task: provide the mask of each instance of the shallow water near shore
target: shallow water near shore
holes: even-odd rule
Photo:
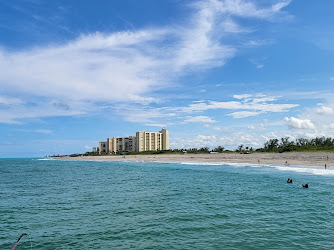
[[[299,249],[303,248],[318,249],[332,249],[334,245],[334,178],[332,170],[327,171],[319,168],[303,166],[280,166],[268,165],[180,162],[167,163],[159,162],[121,162],[61,161],[30,159],[0,159],[0,249],[10,249],[22,233],[29,233],[21,241],[16,249],[197,249]],[[302,181],[309,184],[309,188],[304,190],[301,186]],[[287,178],[293,178],[293,184],[286,184]]]

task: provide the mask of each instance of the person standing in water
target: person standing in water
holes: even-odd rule
[[[308,188],[308,184],[306,182],[305,186],[302,181],[302,187],[304,188]]]

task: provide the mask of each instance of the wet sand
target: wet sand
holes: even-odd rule
[[[232,153],[210,154],[175,154],[143,155],[130,155],[122,156],[118,155],[102,156],[91,156],[69,157],[62,157],[58,159],[63,160],[105,161],[128,161],[169,162],[179,161],[188,162],[194,161],[195,162],[215,162],[238,163],[247,163],[276,164],[283,165],[287,163],[290,165],[319,166],[325,166],[334,168],[334,153],[319,152],[313,153],[258,153],[246,154]]]

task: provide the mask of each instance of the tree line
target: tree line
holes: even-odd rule
[[[278,139],[271,139],[264,143],[264,147],[262,148],[257,149],[256,151],[265,152],[278,152],[301,151],[307,151],[328,150],[334,150],[334,139],[333,139],[329,137],[317,137],[313,139],[297,138],[299,139],[294,140],[290,140],[289,136],[284,138]]]

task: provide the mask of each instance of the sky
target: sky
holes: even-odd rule
[[[39,157],[51,154],[81,153],[92,150],[99,142],[111,137],[135,135],[136,131],[158,132],[164,127],[170,131],[170,148],[218,147],[234,150],[240,145],[258,148],[270,139],[288,137],[292,140],[297,138],[334,137],[334,0],[288,0],[162,0],[97,0],[56,0],[52,1],[34,0],[0,0],[0,157]]]

